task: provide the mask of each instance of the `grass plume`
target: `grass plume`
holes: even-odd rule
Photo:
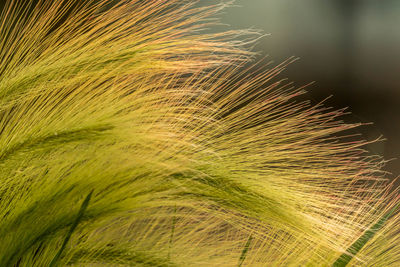
[[[255,55],[247,50],[260,33],[249,31],[229,31],[211,34],[202,30],[216,23],[212,19],[226,4],[199,7],[194,1],[126,0],[122,1],[88,0],[34,1],[8,0],[0,16],[0,240],[0,266],[49,266],[58,252],[57,264],[77,266],[115,265],[138,266],[238,266],[262,266],[330,266],[368,229],[398,202],[382,170],[383,160],[364,151],[367,141],[347,137],[345,132],[360,125],[343,123],[340,118],[345,112],[294,100],[305,91],[293,88],[277,77],[292,60],[262,72],[247,66]],[[349,263],[379,266],[397,265],[400,260],[394,253],[399,247],[388,247],[382,236],[388,236],[398,242],[395,230],[399,217],[396,213]],[[82,196],[88,196],[82,205]]]

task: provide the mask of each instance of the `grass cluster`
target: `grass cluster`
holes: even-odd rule
[[[381,168],[384,162],[380,157],[370,155],[363,150],[366,141],[346,136],[346,131],[360,125],[343,123],[339,118],[346,112],[294,101],[304,90],[295,89],[276,77],[290,61],[260,73],[246,66],[254,56],[247,49],[260,34],[250,31],[230,31],[212,34],[201,31],[216,22],[211,18],[227,4],[199,7],[193,1],[129,0],[120,1],[90,0],[31,1],[8,0],[0,17],[0,266],[296,266],[345,266],[397,266],[400,262],[398,224],[400,214],[391,212],[397,204],[396,191],[386,179]],[[354,242],[361,239],[361,244],[354,250]]]

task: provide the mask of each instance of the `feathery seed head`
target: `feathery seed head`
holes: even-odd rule
[[[0,208],[0,266],[47,266],[51,263],[69,265],[188,266],[288,266],[332,264],[355,240],[397,203],[381,170],[383,162],[380,157],[370,156],[362,149],[367,141],[348,139],[343,132],[360,125],[344,123],[338,118],[345,114],[344,110],[331,111],[322,105],[312,106],[305,102],[295,103],[295,97],[303,93],[303,89],[295,89],[276,78],[291,60],[259,74],[244,67],[254,55],[245,49],[248,42],[243,36],[257,37],[257,32],[237,31],[210,34],[200,31],[215,22],[208,20],[226,4],[200,8],[192,1],[127,0],[123,1],[32,1],[11,0],[6,3],[0,17]],[[385,247],[379,234],[354,259],[357,263],[396,264],[377,252],[374,259],[368,256]],[[394,236],[397,214],[383,229],[383,235]]]

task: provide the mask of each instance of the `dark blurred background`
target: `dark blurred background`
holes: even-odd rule
[[[371,145],[368,149],[375,154],[384,155],[385,159],[395,159],[387,164],[386,170],[393,173],[392,177],[400,175],[400,82],[399,78],[400,62],[400,0],[238,0],[234,3],[239,7],[231,7],[225,10],[221,20],[235,29],[254,28],[270,34],[259,41],[254,49],[264,55],[268,55],[267,59],[279,63],[291,56],[301,58],[291,65],[283,75],[299,86],[315,81],[308,89],[308,97],[314,104],[328,97],[333,96],[325,103],[336,108],[348,107],[352,114],[343,119],[352,122],[373,122],[373,125],[362,127],[363,138],[374,139],[382,135],[386,141]]]

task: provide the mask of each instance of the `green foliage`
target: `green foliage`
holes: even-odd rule
[[[50,267],[56,266],[57,263],[62,253],[71,237],[72,234],[76,228],[78,224],[82,218],[87,207],[89,203],[93,191],[91,192],[90,192],[83,202],[81,207],[76,218],[66,236],[59,251],[57,253],[53,259],[50,263]]]
[[[35,1],[9,0],[0,17],[0,171],[0,266],[196,266],[329,266],[371,226],[384,216],[385,207],[396,205],[397,200],[381,169],[382,158],[365,153],[363,146],[369,142],[346,138],[346,132],[360,124],[346,124],[339,120],[345,110],[334,111],[293,100],[304,90],[291,88],[275,78],[291,60],[261,73],[244,67],[255,55],[246,49],[260,34],[250,31],[229,31],[210,35],[202,30],[216,23],[209,19],[225,7],[226,3],[200,8],[192,1],[129,0],[125,1]],[[396,214],[381,227],[382,234],[370,235],[348,264],[373,263],[377,266],[396,266],[400,261],[382,239],[386,237],[397,243],[395,228],[399,219]]]
[[[249,249],[251,243],[252,237],[253,236],[249,236],[249,237],[244,247],[240,256],[238,267],[242,266],[243,263],[246,257],[246,255]]]
[[[378,222],[372,226],[358,239],[335,261],[332,266],[337,267],[342,267],[346,266],[359,251],[366,245],[383,226],[398,208],[398,205],[397,205],[381,217]]]

